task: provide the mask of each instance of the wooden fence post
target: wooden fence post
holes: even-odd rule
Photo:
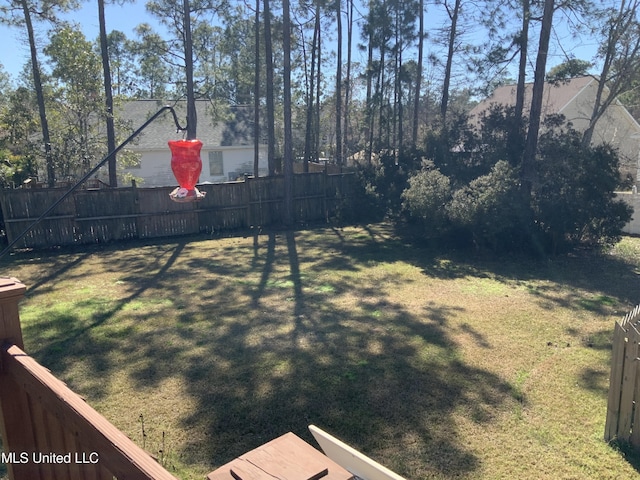
[[[322,205],[325,224],[329,222],[329,216],[327,192],[327,181],[328,183],[327,176],[328,175],[327,168],[327,164],[325,161],[325,165],[322,174],[322,191],[323,189]]]
[[[247,174],[244,177],[244,185],[243,193],[245,197],[246,212],[246,223],[245,228],[251,228],[253,227],[252,204],[250,178]]]
[[[618,425],[618,431],[617,438],[622,442],[630,442],[631,432],[633,421],[633,413],[635,402],[635,392],[637,380],[638,366],[637,360],[640,347],[640,334],[633,325],[629,325],[627,332],[628,342],[625,349],[625,355],[623,373],[623,387],[620,402],[620,419]]]

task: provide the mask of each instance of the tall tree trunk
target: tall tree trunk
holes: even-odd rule
[[[254,177],[258,179],[259,173],[259,161],[260,129],[260,0],[256,0],[255,7],[255,34],[254,75],[254,162],[253,169]]]
[[[319,27],[318,32],[317,57],[317,72],[316,89],[315,112],[315,152],[319,160],[321,155],[320,146],[320,127],[321,91],[321,79],[322,51],[322,31]]]
[[[106,26],[104,4],[104,0],[98,0],[99,32],[103,71],[105,95],[106,117],[107,149],[108,152],[113,152],[116,146],[113,106],[113,101],[111,75],[108,50]],[[110,187],[117,187],[117,175],[116,168],[117,164],[115,153],[110,159],[108,163],[109,183]]]
[[[395,30],[394,35],[395,45],[393,51],[394,56],[393,57],[393,100],[391,117],[392,115],[392,136],[391,145],[394,150],[395,162],[397,166],[398,162],[398,151],[399,144],[398,140],[399,116],[399,91],[400,69],[399,63],[400,47],[400,42],[399,7],[396,5],[395,14]]]
[[[525,149],[523,157],[521,173],[521,182],[526,201],[530,198],[535,172],[535,160],[539,134],[539,130],[541,118],[547,57],[554,10],[554,0],[545,0],[535,72],[530,113],[529,127],[525,144]]]
[[[337,40],[337,53],[336,76],[336,121],[335,125],[336,143],[336,149],[335,153],[336,157],[336,163],[342,166],[342,80],[342,29],[341,0],[336,0]]]
[[[385,61],[385,54],[386,50],[383,44],[380,48],[380,64],[378,72],[376,91],[378,98],[379,119],[378,120],[378,142],[382,142],[383,132],[383,124],[384,110],[383,106],[384,98],[384,85],[385,77],[384,79]],[[387,131],[388,134],[388,128]]]
[[[448,106],[452,67],[455,50],[455,41],[457,37],[457,25],[461,4],[461,0],[455,0],[453,10],[450,10],[446,2],[445,3],[449,17],[451,21],[448,44],[447,60],[446,62],[442,96],[441,101],[440,110],[443,123],[446,121]]]
[[[320,5],[316,2],[315,13],[315,22],[312,42],[311,61],[311,67],[309,87],[307,102],[305,140],[304,163],[304,173],[308,172],[308,164],[312,155],[312,150],[315,144],[313,132],[314,102],[315,89],[316,51],[316,45],[319,37],[320,21]]]
[[[187,140],[197,139],[197,116],[195,102],[195,98],[193,76],[193,58],[191,32],[190,9],[189,0],[183,0],[184,10],[184,41],[185,63],[187,98]]]
[[[402,32],[402,28],[400,24],[401,11],[399,6],[396,11],[396,34],[395,61],[394,114],[394,144],[396,163],[397,165],[403,150],[404,122],[404,113],[401,82],[402,78],[402,54],[404,38]]]
[[[366,76],[366,119],[365,138],[366,146],[365,155],[367,164],[371,164],[373,145],[374,117],[372,93],[373,73],[373,28],[369,20],[368,31],[368,45],[367,50],[368,54]],[[370,0],[369,8],[372,9],[373,0]]]
[[[604,33],[606,40],[601,47],[604,54],[602,61],[602,68],[597,83],[596,97],[590,118],[589,125],[583,136],[582,143],[585,147],[590,145],[596,125],[608,108],[616,99],[620,95],[635,89],[637,85],[638,58],[640,57],[640,27],[638,19],[640,0],[622,0],[616,13],[611,12],[606,24]]]
[[[344,119],[343,138],[343,158],[346,164],[349,153],[347,148],[348,144],[348,138],[351,132],[350,125],[350,113],[351,91],[351,74],[352,52],[353,26],[353,0],[347,0],[347,14],[348,18],[347,33],[347,69],[345,83]]]
[[[522,4],[522,25],[518,40],[519,48],[519,59],[518,76],[516,89],[515,118],[509,132],[509,159],[512,165],[521,165],[524,147],[524,133],[523,115],[525,95],[527,62],[528,58],[527,54],[528,50],[531,0],[521,0]]]
[[[416,83],[414,101],[412,133],[412,143],[414,147],[417,146],[418,140],[418,124],[419,118],[420,96],[422,78],[423,60],[424,30],[424,0],[420,0],[419,9],[420,7],[419,18],[419,27],[418,50],[417,70],[416,75]]]
[[[284,132],[283,170],[284,176],[284,219],[285,225],[293,225],[293,163],[291,103],[291,34],[290,7],[289,0],[283,0],[283,54],[284,52],[283,67],[284,72],[283,81]]]
[[[46,165],[48,186],[51,188],[55,186],[55,172],[54,161],[51,146],[50,136],[43,90],[34,32],[27,0],[20,1],[25,19],[25,25],[27,29],[30,51],[34,86],[36,93],[43,139]]]
[[[583,136],[581,142],[582,146],[587,147],[591,144],[597,121],[599,120],[604,113],[605,109],[602,108],[602,100],[605,83],[604,79],[608,73],[603,72],[604,75],[597,80],[598,87],[597,85],[596,95],[593,108],[588,127],[583,133]]]
[[[269,175],[275,175],[276,171],[275,160],[275,122],[274,89],[273,83],[274,81],[274,73],[271,30],[271,21],[270,4],[269,0],[264,0],[265,57],[266,75],[266,99],[267,121],[268,147],[268,167]]]
[[[397,158],[402,154],[404,147],[404,110],[402,93],[401,82],[402,60],[402,52],[400,48],[398,63],[398,80],[397,78],[398,90],[397,96],[398,120],[397,149],[398,151]]]
[[[522,13],[523,17],[522,22],[522,26],[518,41],[520,50],[517,87],[516,88],[516,94],[515,113],[516,121],[520,124],[522,120],[525,92],[525,88],[527,61],[528,40],[530,19],[530,0],[522,0]]]

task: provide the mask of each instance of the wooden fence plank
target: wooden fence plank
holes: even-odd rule
[[[636,376],[634,390],[633,394],[634,402],[634,407],[632,423],[630,442],[634,447],[640,447],[640,405],[638,402],[640,399],[640,368],[638,368],[636,372]],[[640,359],[636,358],[635,361],[637,364]],[[640,331],[638,334],[640,344]]]
[[[638,365],[637,359],[639,350],[640,334],[633,325],[629,325],[627,347],[626,345],[623,373],[623,377],[624,387],[621,395],[620,410],[620,418],[617,438],[624,442],[628,442],[630,438],[633,421],[634,407],[634,396],[636,389],[636,384]]]
[[[620,324],[616,321],[614,329],[612,356],[611,365],[610,382],[607,407],[607,411],[604,440],[609,441],[617,437],[620,412],[620,405],[623,382],[623,374],[625,355],[625,348],[627,344],[626,332]]]
[[[247,178],[243,181],[198,186],[206,195],[202,201],[194,203],[175,203],[168,197],[174,187],[143,188],[129,187],[124,188],[76,191],[36,226],[32,228],[16,246],[16,248],[36,248],[60,245],[86,244],[138,238],[149,238],[282,224],[284,181],[282,176]],[[332,211],[343,207],[352,194],[354,178],[353,174],[328,175],[324,172],[294,175],[294,212],[296,222],[327,221]],[[0,190],[0,197],[8,241],[12,242],[17,237],[54,202],[65,193],[59,189]]]

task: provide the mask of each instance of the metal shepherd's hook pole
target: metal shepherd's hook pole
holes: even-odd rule
[[[183,0],[184,15],[183,19],[184,27],[185,70],[186,76],[187,112],[187,140],[191,140],[196,139],[197,125],[197,117],[195,105],[195,99],[193,75],[193,54],[190,15],[191,12],[190,7],[189,0]]]
[[[188,129],[188,124],[184,127],[181,126],[174,108],[172,106],[166,105],[160,109],[118,146],[114,150],[110,152],[94,167],[79,180],[63,195],[55,202],[32,223],[19,235],[9,243],[9,244],[0,254],[0,259],[4,257],[31,229],[45,218],[61,203],[82,184],[92,176],[114,156],[128,144],[132,140],[137,136],[149,125],[161,115],[167,111],[171,112],[177,131],[184,131]]]

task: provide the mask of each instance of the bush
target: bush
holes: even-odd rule
[[[408,188],[402,192],[402,208],[412,218],[423,224],[433,234],[442,234],[447,224],[446,204],[450,201],[452,192],[449,178],[444,175],[431,164],[426,166],[419,172],[408,179]]]
[[[615,199],[614,191],[619,181],[619,161],[617,153],[612,147],[605,145],[594,147],[581,147],[580,135],[574,131],[570,130],[566,132],[549,133],[540,138],[540,152],[537,164],[537,180],[533,186],[532,206],[538,227],[546,239],[550,250],[561,251],[570,249],[579,245],[586,246],[608,245],[618,241],[623,227],[630,220],[632,211],[623,201]]]
[[[370,217],[372,211],[380,219],[386,216],[397,217],[402,210],[402,195],[408,184],[408,179],[421,166],[422,156],[420,150],[409,150],[397,158],[393,150],[387,150],[373,155],[371,163],[362,165],[358,170],[361,188],[365,192],[368,211],[363,211]]]
[[[463,233],[469,235],[476,246],[489,248],[495,251],[518,250],[529,247],[528,210],[522,203],[517,171],[505,161],[499,161],[494,165],[489,174],[479,177],[454,193],[447,210],[452,223]]]
[[[560,116],[549,117],[545,122],[546,133],[540,136],[535,164],[535,177],[530,195],[521,188],[520,175],[522,142],[515,138],[523,132],[520,125],[513,123],[512,110],[494,108],[485,117],[477,135],[464,121],[452,122],[447,129],[428,135],[425,155],[430,161],[419,170],[415,169],[419,155],[414,152],[396,162],[393,154],[382,154],[370,169],[367,187],[382,211],[396,213],[402,210],[430,236],[498,251],[531,251],[537,253],[555,253],[581,247],[596,247],[610,245],[620,238],[622,229],[631,217],[631,210],[624,202],[616,200],[614,192],[619,182],[619,159],[616,151],[608,146],[582,147],[580,134]]]

